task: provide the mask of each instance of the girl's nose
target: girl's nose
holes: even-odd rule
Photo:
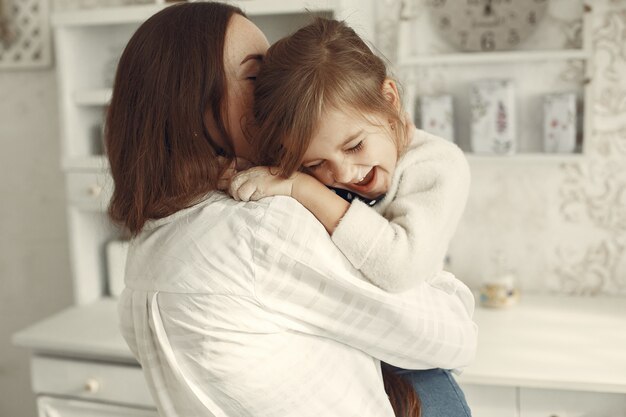
[[[335,182],[340,183],[346,184],[352,182],[354,179],[353,170],[350,165],[344,164],[338,164],[332,168],[332,175]]]

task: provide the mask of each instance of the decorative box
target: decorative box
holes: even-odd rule
[[[493,154],[513,154],[516,150],[516,123],[515,94],[513,82],[509,80],[482,80],[472,84],[470,94],[471,122],[471,148],[474,153]]]
[[[419,100],[419,114],[420,128],[425,131],[448,140],[454,142],[454,132],[453,101],[451,95],[440,95],[438,96],[422,96]]]
[[[485,307],[496,308],[510,307],[518,302],[520,295],[520,291],[515,285],[515,279],[512,274],[508,274],[494,279],[486,280],[480,288],[479,299],[479,304]]]
[[[576,148],[576,95],[573,93],[560,93],[558,94],[551,94],[544,96],[544,152],[549,153],[573,153]]]

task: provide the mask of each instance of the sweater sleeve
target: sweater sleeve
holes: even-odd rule
[[[469,168],[465,156],[456,145],[431,135],[424,134],[425,140],[409,151],[399,163],[391,191],[394,195],[387,195],[391,200],[385,207],[382,214],[360,201],[354,200],[331,237],[333,241],[356,268],[360,270],[370,281],[386,291],[395,292],[404,291],[425,280],[431,279],[442,268],[445,255],[466,203],[469,189]]]

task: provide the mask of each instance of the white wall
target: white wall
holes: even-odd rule
[[[29,363],[29,351],[12,346],[10,339],[13,333],[70,305],[72,298],[64,199],[64,182],[59,162],[58,116],[55,73],[53,69],[44,70],[0,72],[0,305],[0,416],[13,417],[36,417],[34,397],[30,388]]]

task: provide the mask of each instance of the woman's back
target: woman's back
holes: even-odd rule
[[[132,243],[127,266],[126,289],[122,296],[119,309],[123,334],[144,369],[154,396],[163,414],[169,416],[254,416],[394,416],[383,388],[377,356],[400,366],[429,367],[441,360],[463,366],[473,357],[474,327],[464,298],[471,295],[461,283],[450,277],[442,277],[444,292],[428,284],[405,294],[387,294],[360,278],[330,240],[325,230],[308,211],[291,199],[279,197],[246,204],[235,202],[220,193],[213,193],[207,200],[164,219],[150,222]],[[450,334],[449,343],[434,342],[433,332]],[[445,303],[449,306],[433,315],[431,303]]]

